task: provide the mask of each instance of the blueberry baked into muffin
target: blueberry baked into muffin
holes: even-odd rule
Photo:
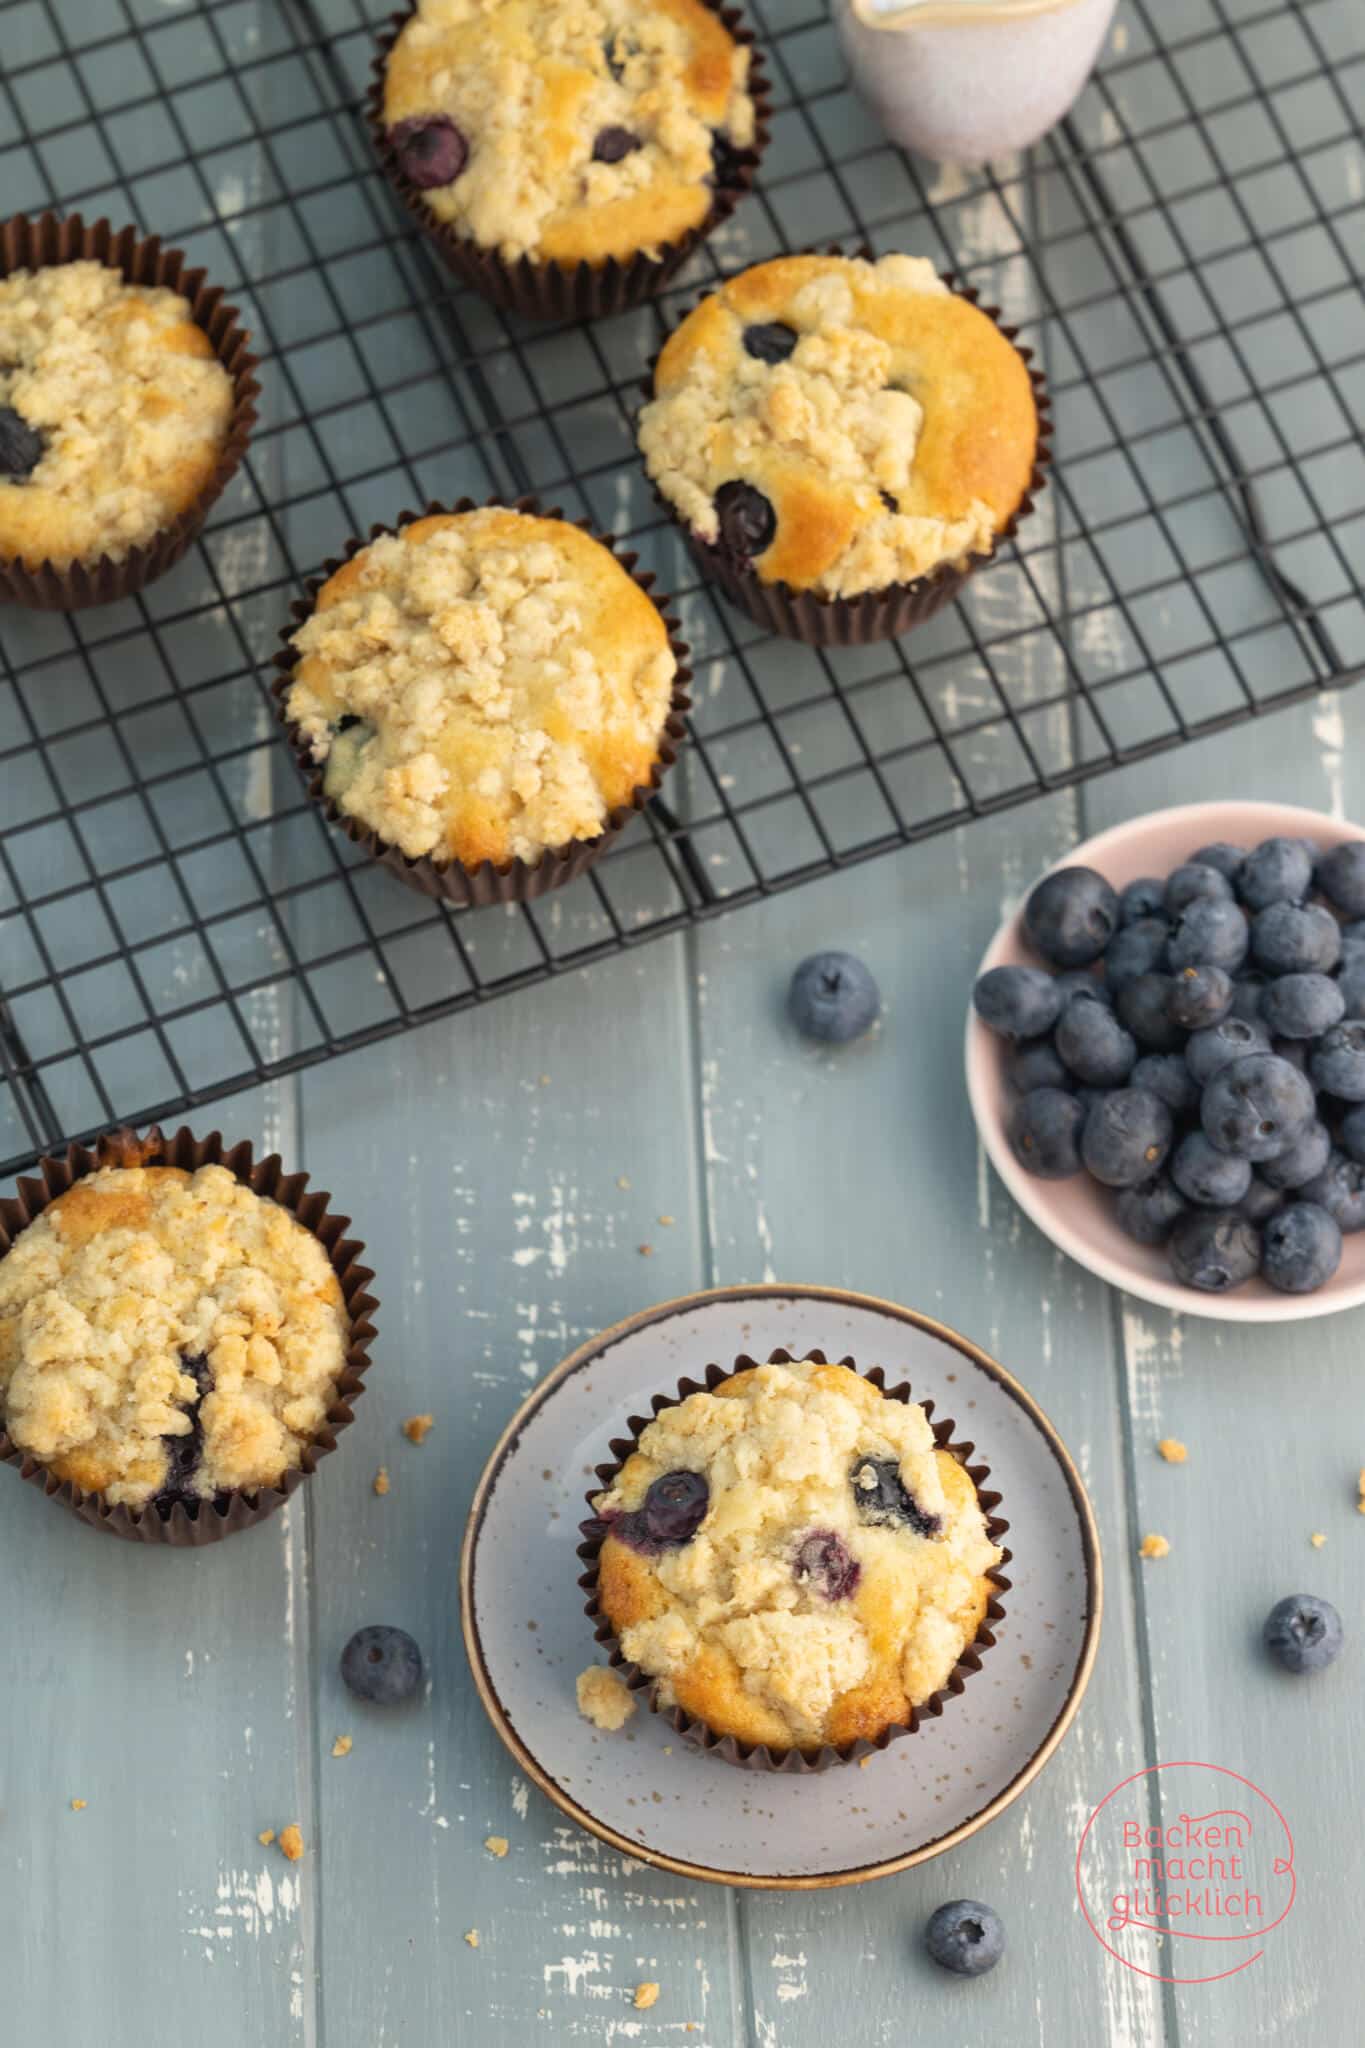
[[[1001,1560],[970,1475],[948,1451],[938,1448],[923,1408],[888,1396],[848,1366],[811,1359],[750,1366],[660,1412],[594,1507],[606,1531],[598,1556],[596,1599],[627,1660],[658,1682],[658,1704],[678,1708],[716,1734],[781,1752],[874,1741],[942,1688],[981,1627],[993,1589],[988,1575]]]
[[[385,158],[433,223],[509,265],[520,262],[574,268],[680,254],[749,181],[758,133],[748,40],[737,38],[707,0],[420,0],[388,52],[381,80],[380,122]]]
[[[548,851],[600,838],[614,813],[656,778],[679,670],[665,621],[657,606],[606,546],[563,519],[495,506],[426,516],[366,545],[328,579],[291,643],[296,657],[283,706],[299,742],[321,768],[323,793],[342,812],[406,858],[473,868],[484,862],[537,864]]]
[[[878,260],[814,255],[780,258],[745,271],[701,302],[665,342],[638,425],[639,444],[651,479],[686,531],[702,565],[763,622],[811,638],[821,634],[820,611],[856,605],[875,632],[897,631],[928,611],[888,606],[880,617],[877,600],[912,585],[946,596],[967,569],[985,559],[1025,505],[1039,453],[1039,414],[1028,364],[989,315],[945,285],[925,259],[894,253]],[[786,614],[769,600],[783,590],[799,600]]]
[[[132,283],[100,261],[82,260],[14,271],[0,280],[0,558],[36,569],[46,561],[60,569],[106,557],[118,563],[189,510],[210,485],[224,453],[234,406],[234,383],[184,297],[168,288]]]
[[[324,1423],[346,1361],[350,1330],[340,1282],[319,1239],[281,1205],[243,1185],[227,1168],[209,1163],[192,1172],[165,1166],[103,1167],[74,1182],[23,1229],[0,1264],[0,1422],[12,1443],[56,1476],[116,1507],[160,1509],[275,1486],[294,1468]]]

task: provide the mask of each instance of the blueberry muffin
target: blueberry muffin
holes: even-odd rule
[[[106,557],[118,563],[187,512],[207,489],[224,453],[234,406],[234,384],[185,298],[168,288],[128,283],[118,271],[96,261],[83,260],[15,271],[0,280],[0,557],[34,570],[46,561],[61,569]]]
[[[567,521],[500,506],[430,515],[371,542],[328,579],[291,643],[296,658],[283,706],[298,740],[321,767],[324,793],[339,809],[407,858],[474,866],[538,862],[547,851],[601,836],[612,813],[650,783],[660,757],[678,666],[660,610],[607,547]]]
[[[350,1328],[340,1283],[322,1243],[285,1208],[245,1186],[225,1166],[205,1165],[192,1172],[165,1166],[103,1167],[78,1180],[24,1228],[0,1263],[0,1422],[14,1445],[54,1475],[118,1507],[162,1509],[279,1484],[324,1424],[346,1361]]]
[[[697,306],[663,346],[637,430],[648,473],[692,539],[705,567],[829,601],[855,600],[987,558],[1025,500],[1038,452],[1039,418],[1028,366],[995,322],[968,299],[949,290],[926,260],[902,255],[865,259],[808,255],[770,261],[743,272]]]
[[[741,155],[755,146],[756,112],[749,86],[750,51],[703,0],[421,0],[388,54],[382,82],[383,138],[394,165],[436,222],[509,263],[522,259],[570,267],[652,256],[702,229]]]
[[[922,1407],[888,1397],[849,1367],[809,1360],[753,1366],[660,1412],[595,1507],[606,1529],[598,1560],[597,1601],[628,1660],[659,1682],[658,1696],[720,1735],[776,1750],[834,1748],[879,1737],[943,1687],[985,1618],[992,1588],[987,1575],[1000,1561],[969,1473],[935,1441]]]

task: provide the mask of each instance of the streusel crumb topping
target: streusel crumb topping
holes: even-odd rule
[[[663,1411],[640,1435],[637,1449],[595,1507],[609,1525],[599,1564],[599,1598],[628,1658],[662,1681],[661,1697],[740,1740],[807,1747],[873,1735],[941,1687],[978,1628],[990,1591],[984,1575],[1000,1560],[970,1479],[953,1457],[937,1449],[922,1407],[889,1399],[849,1368],[809,1361],[758,1366]],[[690,1535],[651,1514],[651,1489],[662,1481],[680,1503],[692,1491],[702,1517]]]
[[[564,521],[490,508],[426,518],[368,545],[330,579],[293,641],[301,656],[287,706],[325,770],[324,788],[336,803],[405,854],[464,863],[535,861],[547,850],[598,836],[612,811],[649,781],[666,722],[676,666],[661,613],[606,547]]]
[[[59,1476],[116,1504],[140,1507],[169,1491],[188,1498],[273,1484],[292,1468],[325,1419],[346,1354],[348,1321],[339,1283],[321,1243],[281,1206],[252,1192],[221,1166],[207,1165],[192,1173],[160,1166],[100,1169],[55,1200],[23,1231],[0,1264],[0,1417],[13,1441]]]
[[[763,580],[840,598],[915,580],[942,565],[989,553],[1027,487],[1036,448],[1037,418],[1026,366],[993,321],[966,299],[950,292],[926,260],[893,253],[876,262],[838,257],[785,257],[747,270],[702,302],[670,337],[655,369],[655,395],[639,415],[638,440],[650,476],[700,540],[737,550]]]
[[[712,204],[716,136],[743,150],[754,143],[755,112],[747,87],[749,55],[702,0],[420,0],[419,11],[399,35],[385,70],[384,118],[402,163],[407,123],[438,121],[452,176],[422,192],[435,217],[512,261],[524,255],[565,264],[652,253],[701,224]]]
[[[184,298],[165,288],[128,284],[118,272],[94,261],[80,261],[33,271],[19,270],[0,281],[0,418],[11,414],[10,466],[0,465],[0,555],[37,567],[45,558],[60,567],[108,554],[115,561],[149,540],[193,503],[210,481],[225,441],[233,404],[233,384]]]
[[[636,1710],[636,1701],[616,1672],[605,1666],[594,1665],[581,1672],[576,1681],[576,1700],[580,1713],[596,1727],[605,1732],[616,1732],[629,1720]]]

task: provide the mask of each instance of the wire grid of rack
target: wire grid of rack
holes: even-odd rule
[[[822,0],[748,0],[775,85],[776,127],[757,193],[656,307],[586,328],[521,325],[453,286],[389,198],[359,114],[380,13],[351,1],[8,0],[0,6],[0,190],[4,212],[54,207],[158,230],[229,287],[257,338],[266,395],[251,454],[189,560],[137,600],[70,618],[7,611],[0,626],[0,1158],[10,1174],[55,1142],[125,1120],[161,1118],[532,982],[1357,677],[1365,664],[1365,333],[1359,287],[1365,243],[1365,55],[1355,0],[1187,0],[1162,41],[1156,0],[1127,0],[1100,70],[1069,119],[1026,156],[971,175],[941,172],[893,150],[851,93]],[[663,795],[589,877],[531,907],[452,914],[363,860],[312,808],[274,727],[263,678],[298,584],[348,537],[427,499],[527,491],[623,535],[678,599],[697,672],[690,742]],[[1003,307],[1046,368],[1056,411],[1056,468],[1038,513],[953,608],[900,643],[825,654],[765,639],[698,580],[639,472],[630,428],[641,376],[666,322],[710,279],[770,253],[832,240],[929,254]]]

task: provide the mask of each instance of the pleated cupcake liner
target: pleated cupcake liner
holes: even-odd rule
[[[141,1136],[126,1126],[101,1136],[92,1148],[72,1143],[63,1157],[47,1156],[38,1162],[39,1178],[20,1178],[16,1197],[0,1199],[0,1260],[30,1223],[80,1179],[102,1167],[166,1166],[193,1172],[203,1165],[222,1165],[255,1194],[274,1201],[290,1213],[324,1246],[341,1289],[349,1321],[347,1351],[320,1433],[302,1449],[301,1463],[270,1487],[229,1492],[188,1505],[177,1500],[166,1511],[150,1503],[141,1508],[108,1504],[103,1495],[60,1480],[0,1429],[0,1460],[84,1523],[124,1540],[184,1548],[200,1548],[262,1522],[278,1511],[336,1447],[339,1436],[354,1421],[354,1404],[362,1392],[378,1303],[368,1286],[374,1274],[360,1262],[365,1246],[347,1235],[351,1219],[331,1211],[328,1193],[308,1190],[307,1173],[286,1174],[278,1154],[256,1161],[250,1141],[227,1147],[219,1131],[198,1139],[185,1127],[168,1136],[155,1126]]]
[[[533,319],[585,321],[639,307],[662,290],[702,242],[727,221],[754,185],[759,163],[770,138],[771,89],[754,36],[738,9],[710,0],[703,3],[718,16],[735,42],[752,50],[747,90],[755,108],[755,141],[747,150],[731,149],[726,178],[716,183],[712,204],[702,223],[652,256],[640,251],[623,263],[612,257],[600,264],[538,261],[526,255],[511,262],[435,217],[423,193],[403,174],[389,140],[383,102],[387,59],[400,33],[419,10],[415,0],[407,8],[392,15],[379,40],[366,102],[368,124],[381,167],[397,196],[449,270],[500,309]]]
[[[326,560],[320,575],[308,581],[306,598],[293,603],[290,624],[281,630],[282,649],[274,658],[278,673],[271,685],[278,716],[310,795],[327,819],[359,849],[421,894],[465,909],[532,900],[577,880],[613,845],[662,784],[686,735],[685,716],[692,706],[686,685],[691,681],[690,648],[679,636],[679,620],[667,610],[672,598],[654,592],[652,572],[636,573],[637,554],[622,551],[613,537],[598,532],[589,520],[568,521],[560,508],[543,510],[533,496],[511,500],[492,494],[481,506],[467,497],[449,507],[433,500],[421,512],[403,511],[392,525],[372,525],[367,539],[350,538],[340,557]],[[320,590],[335,572],[378,537],[397,534],[418,519],[453,513],[457,515],[492,506],[575,525],[609,551],[661,614],[676,665],[668,710],[648,784],[637,786],[627,804],[612,808],[599,835],[544,852],[534,864],[517,858],[500,865],[487,861],[473,867],[428,856],[410,857],[342,808],[324,791],[324,765],[314,760],[308,739],[288,714],[287,699],[299,658],[292,637],[312,613]]]
[[[965,1646],[943,1687],[912,1708],[907,1721],[887,1724],[875,1738],[808,1749],[749,1744],[712,1728],[703,1719],[661,1702],[661,1682],[626,1657],[614,1626],[601,1608],[599,1596],[600,1553],[610,1527],[595,1513],[579,1526],[585,1539],[576,1552],[587,1567],[577,1583],[587,1595],[585,1611],[595,1625],[595,1640],[609,1652],[609,1660],[631,1692],[643,1694],[650,1711],[663,1715],[683,1739],[729,1764],[749,1770],[806,1776],[885,1750],[894,1739],[915,1734],[925,1721],[941,1716],[949,1699],[961,1695],[969,1678],[981,1668],[983,1653],[995,1644],[994,1626],[1005,1616],[1002,1596],[1012,1585],[1001,1569],[1012,1556],[999,1542],[1010,1525],[993,1512],[1002,1495],[985,1489],[990,1467],[967,1462],[976,1449],[973,1442],[956,1440],[956,1423],[949,1419],[933,1421],[933,1400],[919,1403],[931,1424],[935,1446],[956,1458],[973,1482],[991,1541],[1003,1549],[1000,1563],[985,1575],[994,1589],[972,1642]],[[627,1418],[628,1436],[610,1441],[613,1462],[597,1465],[597,1483],[586,1497],[591,1510],[598,1494],[611,1486],[638,1444],[641,1433],[663,1411],[700,1392],[711,1392],[735,1375],[761,1362],[741,1353],[730,1367],[708,1364],[703,1380],[680,1379],[676,1393],[654,1395],[651,1416]],[[908,1380],[887,1388],[883,1367],[861,1370],[850,1356],[836,1362],[856,1372],[887,1398],[910,1404],[913,1394]],[[797,1363],[793,1353],[780,1347],[770,1353],[766,1363]],[[801,1355],[822,1364],[829,1362],[822,1351],[812,1348]]]
[[[34,609],[69,612],[124,599],[154,582],[184,556],[243,458],[257,417],[257,358],[249,352],[249,334],[239,325],[237,309],[225,302],[223,288],[207,284],[205,270],[189,268],[183,251],[164,248],[157,236],[144,237],[130,226],[116,232],[106,218],[87,225],[78,213],[61,219],[49,211],[36,220],[19,214],[0,225],[0,278],[20,269],[41,269],[89,259],[120,272],[128,283],[168,288],[188,300],[194,322],[208,336],[217,358],[233,381],[233,405],[220,457],[201,494],[163,529],[116,560],[104,553],[94,561],[75,561],[64,567],[47,560],[34,567],[0,556],[0,599]]]
[[[1029,374],[1037,418],[1037,442],[1027,487],[1008,521],[996,533],[989,553],[971,555],[964,564],[946,562],[915,580],[834,599],[781,581],[767,582],[721,544],[704,542],[650,478],[655,500],[681,532],[701,573],[762,628],[813,647],[859,646],[897,637],[926,622],[958,595],[970,578],[995,559],[1003,542],[1012,540],[1034,509],[1051,465],[1053,424],[1045,377],[1035,365],[1033,349],[1015,347]],[[948,289],[978,307],[1013,346],[1020,328],[1005,322],[1000,307],[982,305],[980,292],[948,270],[940,275]],[[716,294],[730,278],[706,289],[677,319],[652,359],[642,389],[646,402],[652,399],[658,360],[672,335],[704,300]],[[837,244],[795,253],[877,260],[867,244],[850,251]]]

